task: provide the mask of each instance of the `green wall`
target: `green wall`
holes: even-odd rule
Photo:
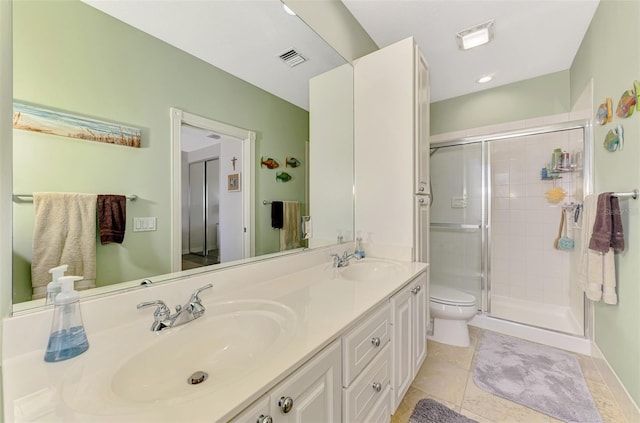
[[[128,230],[123,244],[98,245],[97,284],[103,285],[170,272],[170,107],[177,107],[187,112],[255,131],[257,135],[256,148],[256,254],[279,251],[278,233],[270,227],[270,209],[262,204],[262,199],[279,199],[305,201],[305,166],[290,170],[295,179],[285,184],[275,182],[275,171],[259,169],[260,156],[304,158],[308,131],[308,112],[274,96],[75,0],[62,2],[19,0],[14,2],[14,100],[70,113],[142,128],[142,148],[136,149],[18,130],[14,130],[14,192],[55,191],[137,194],[140,200],[127,203]],[[22,282],[14,285],[14,300],[30,300],[30,281],[31,227],[33,220],[33,204],[14,204],[14,275]],[[157,216],[157,232],[131,232],[131,220],[136,217]]]
[[[640,1],[601,0],[595,16],[571,67],[571,99],[575,101],[587,83],[593,78],[595,108],[609,96],[615,107],[624,90],[633,89],[633,80],[640,80]],[[628,209],[623,217],[626,234],[626,251],[617,255],[618,289],[619,304],[615,305],[596,303],[595,316],[595,342],[636,403],[640,404],[640,241],[640,217],[638,201],[627,201]],[[594,125],[595,152],[595,191],[627,191],[640,187],[640,111],[625,120],[614,115],[613,122],[602,127]],[[626,142],[623,152],[610,153],[601,147],[606,133],[619,124],[623,124]]]
[[[523,81],[437,102],[431,103],[431,135],[449,132],[551,115],[568,112],[570,107],[569,102],[569,71],[566,70]]]

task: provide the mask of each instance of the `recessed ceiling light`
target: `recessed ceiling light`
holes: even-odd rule
[[[494,19],[481,24],[461,31],[457,33],[457,42],[460,49],[467,50],[490,42],[494,36]]]
[[[283,8],[286,13],[292,16],[296,16],[296,13],[286,5],[287,4],[282,3]]]
[[[492,81],[492,80],[494,76],[492,75],[487,75],[480,77],[476,82],[480,84],[484,84],[489,82]]]

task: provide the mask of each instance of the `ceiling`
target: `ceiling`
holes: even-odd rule
[[[310,78],[347,62],[297,17],[285,14],[280,0],[83,0],[81,1],[231,74],[303,108],[308,111],[308,82]],[[309,60],[293,68],[286,64],[277,56],[293,48]]]
[[[563,70],[569,69],[597,7],[597,0],[341,0],[380,48],[414,35],[429,64],[431,79],[431,101],[438,101]],[[284,13],[280,0],[182,0],[154,1],[132,0],[120,1],[82,0],[87,3],[113,16],[248,82],[308,110],[308,79],[342,64],[344,60],[298,18]],[[455,34],[459,31],[489,20],[495,19],[495,39],[489,44],[466,51],[458,50]],[[293,68],[283,63],[278,56],[292,47],[310,60]],[[494,74],[494,80],[481,86],[474,81],[486,74]]]
[[[598,5],[599,0],[351,0],[341,0],[380,48],[413,35],[430,66],[431,101],[438,101],[555,72],[569,69]],[[491,19],[495,20],[495,39],[488,44],[466,51],[459,50],[456,41],[456,32],[475,26]],[[479,77],[492,73],[495,77],[490,83],[482,85],[475,82]]]

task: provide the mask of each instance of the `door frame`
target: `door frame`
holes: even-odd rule
[[[182,254],[182,238],[181,233],[182,217],[181,200],[182,196],[181,175],[182,164],[181,159],[181,126],[184,124],[212,131],[242,140],[242,163],[240,171],[244,182],[242,191],[243,203],[243,224],[244,228],[243,247],[243,258],[253,257],[255,253],[255,176],[253,171],[255,163],[254,152],[256,136],[255,132],[216,121],[212,119],[189,113],[177,108],[170,108],[171,122],[171,132],[170,136],[171,154],[171,232],[170,240],[171,256],[171,272],[178,272],[182,270],[181,258]]]

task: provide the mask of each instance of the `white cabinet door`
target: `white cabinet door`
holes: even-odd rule
[[[409,285],[415,287],[412,288],[414,307],[414,321],[412,338],[413,344],[414,373],[417,373],[425,360],[427,353],[427,341],[428,303],[428,282],[427,284],[428,273],[423,273]]]
[[[270,397],[273,420],[278,423],[294,422],[299,423],[339,423],[341,419],[341,355],[340,344],[338,340],[325,349],[271,391]]]
[[[392,358],[391,381],[391,409],[394,414],[427,356],[426,332],[428,317],[428,273],[422,273],[391,298],[392,312]]]
[[[394,413],[411,384],[414,376],[414,363],[412,345],[412,338],[414,321],[414,305],[412,289],[414,288],[412,283],[391,298],[392,312],[392,368],[391,372],[392,402],[392,410]]]

